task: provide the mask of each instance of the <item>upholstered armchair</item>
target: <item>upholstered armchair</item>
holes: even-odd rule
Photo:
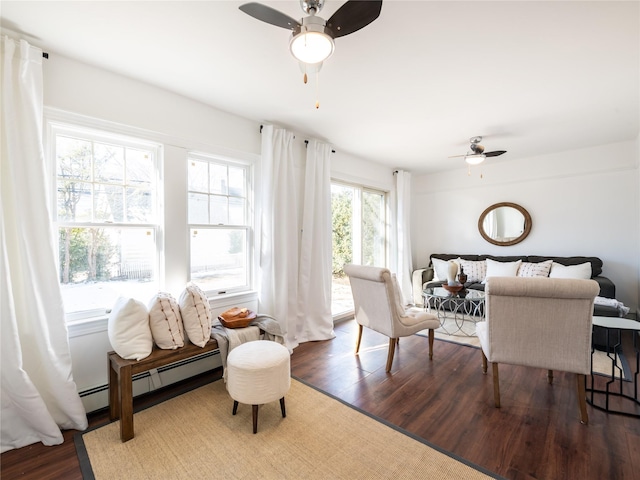
[[[553,382],[553,370],[575,373],[581,422],[588,424],[585,390],[585,375],[590,373],[593,302],[600,289],[596,281],[587,280],[513,277],[488,277],[485,288],[486,298],[486,321],[476,324],[476,330],[482,349],[483,373],[487,373],[487,361],[492,362],[495,407],[500,407],[498,364],[502,363],[548,369],[548,384]]]
[[[413,308],[405,309],[404,304],[396,278],[388,269],[376,267],[355,265],[344,265],[344,272],[349,276],[355,309],[355,318],[359,326],[359,330],[356,345],[356,354],[358,354],[364,326],[389,337],[389,345],[386,372],[390,372],[395,350],[399,337],[410,336],[424,329],[429,329],[429,359],[433,357],[434,330],[440,326],[437,316],[427,313],[421,309]]]

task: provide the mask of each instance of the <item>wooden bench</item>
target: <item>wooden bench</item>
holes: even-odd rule
[[[109,390],[109,415],[111,422],[120,419],[120,434],[122,443],[134,438],[132,380],[133,375],[151,370],[217,349],[219,344],[211,338],[208,343],[202,348],[191,343],[186,343],[184,347],[173,350],[163,350],[155,347],[149,356],[141,360],[126,360],[113,351],[108,352]]]

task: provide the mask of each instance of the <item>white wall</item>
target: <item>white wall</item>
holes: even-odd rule
[[[138,128],[173,136],[179,145],[195,149],[213,147],[220,153],[246,152],[260,154],[259,123],[224,112],[172,93],[113,73],[65,58],[53,53],[49,59],[43,62],[44,90],[44,102],[46,106]]]
[[[337,150],[332,157],[332,166],[331,170],[333,179],[340,180],[389,192],[393,190],[394,186],[393,169],[386,166],[358,158]]]
[[[483,179],[479,177],[480,168],[472,168],[470,178],[462,161],[458,170],[414,178],[412,236],[415,267],[427,266],[431,253],[488,254],[498,255],[595,256],[603,260],[603,274],[616,284],[618,299],[637,311],[639,296],[640,242],[639,153],[637,140],[513,161],[509,161],[508,154],[500,161],[488,159],[482,167]],[[533,218],[531,234],[521,243],[506,248],[487,243],[479,234],[477,224],[480,214],[490,205],[499,202],[514,202],[526,208]]]

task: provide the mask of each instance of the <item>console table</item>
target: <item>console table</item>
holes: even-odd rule
[[[640,418],[640,401],[638,397],[638,380],[640,368],[640,322],[618,317],[593,316],[593,325],[605,329],[606,335],[606,352],[611,361],[611,377],[607,382],[604,390],[595,387],[594,380],[593,365],[590,377],[590,387],[588,382],[586,389],[587,395],[587,402],[595,408],[611,413],[617,413],[629,416]],[[618,357],[615,350],[621,345],[621,334],[622,330],[630,330],[633,336],[633,345],[635,357],[630,363],[635,363],[635,372],[631,372],[633,379],[629,382],[625,382],[622,378],[622,367],[618,363]],[[610,397],[618,397],[621,409],[624,404],[632,407],[626,410],[610,408]],[[624,383],[631,384],[633,394],[624,393]],[[603,401],[595,401],[595,395]]]
[[[122,443],[134,438],[133,413],[132,379],[133,375],[189,358],[197,356],[218,348],[217,342],[211,338],[203,348],[187,342],[183,347],[173,350],[154,348],[151,354],[145,358],[138,361],[124,359],[115,352],[108,352],[109,390],[109,415],[111,422],[120,419],[120,434]]]
[[[466,321],[474,324],[484,319],[485,292],[478,290],[464,289],[459,292],[455,293],[450,292],[442,287],[430,287],[423,290],[424,304],[428,312],[433,308],[440,321],[441,329],[449,335],[461,334],[467,336],[475,336],[475,328],[473,334],[463,330]],[[448,327],[445,325],[447,320],[453,320],[454,325]]]

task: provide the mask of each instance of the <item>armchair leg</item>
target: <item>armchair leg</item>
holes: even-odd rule
[[[358,325],[358,333],[356,342],[356,346],[355,353],[358,354],[360,346],[362,334],[363,332],[363,325],[359,324]]]
[[[496,408],[500,408],[500,400],[499,383],[498,364],[496,363],[492,363],[493,373],[494,400]]]
[[[389,341],[388,360],[387,358],[386,373],[390,372],[392,363],[393,361],[396,343],[396,339],[394,338],[390,338]]]
[[[429,329],[429,359],[432,360],[433,358],[433,349],[435,333],[434,334],[434,329]]]
[[[548,380],[548,384],[552,384],[553,382],[553,370],[548,370],[547,378]]]
[[[581,423],[587,425],[588,423],[588,416],[586,406],[585,375],[583,374],[576,374],[577,388],[577,395],[580,411],[581,419]]]
[[[488,366],[487,363],[487,358],[481,348],[482,362],[482,372],[485,376],[487,373]]]

